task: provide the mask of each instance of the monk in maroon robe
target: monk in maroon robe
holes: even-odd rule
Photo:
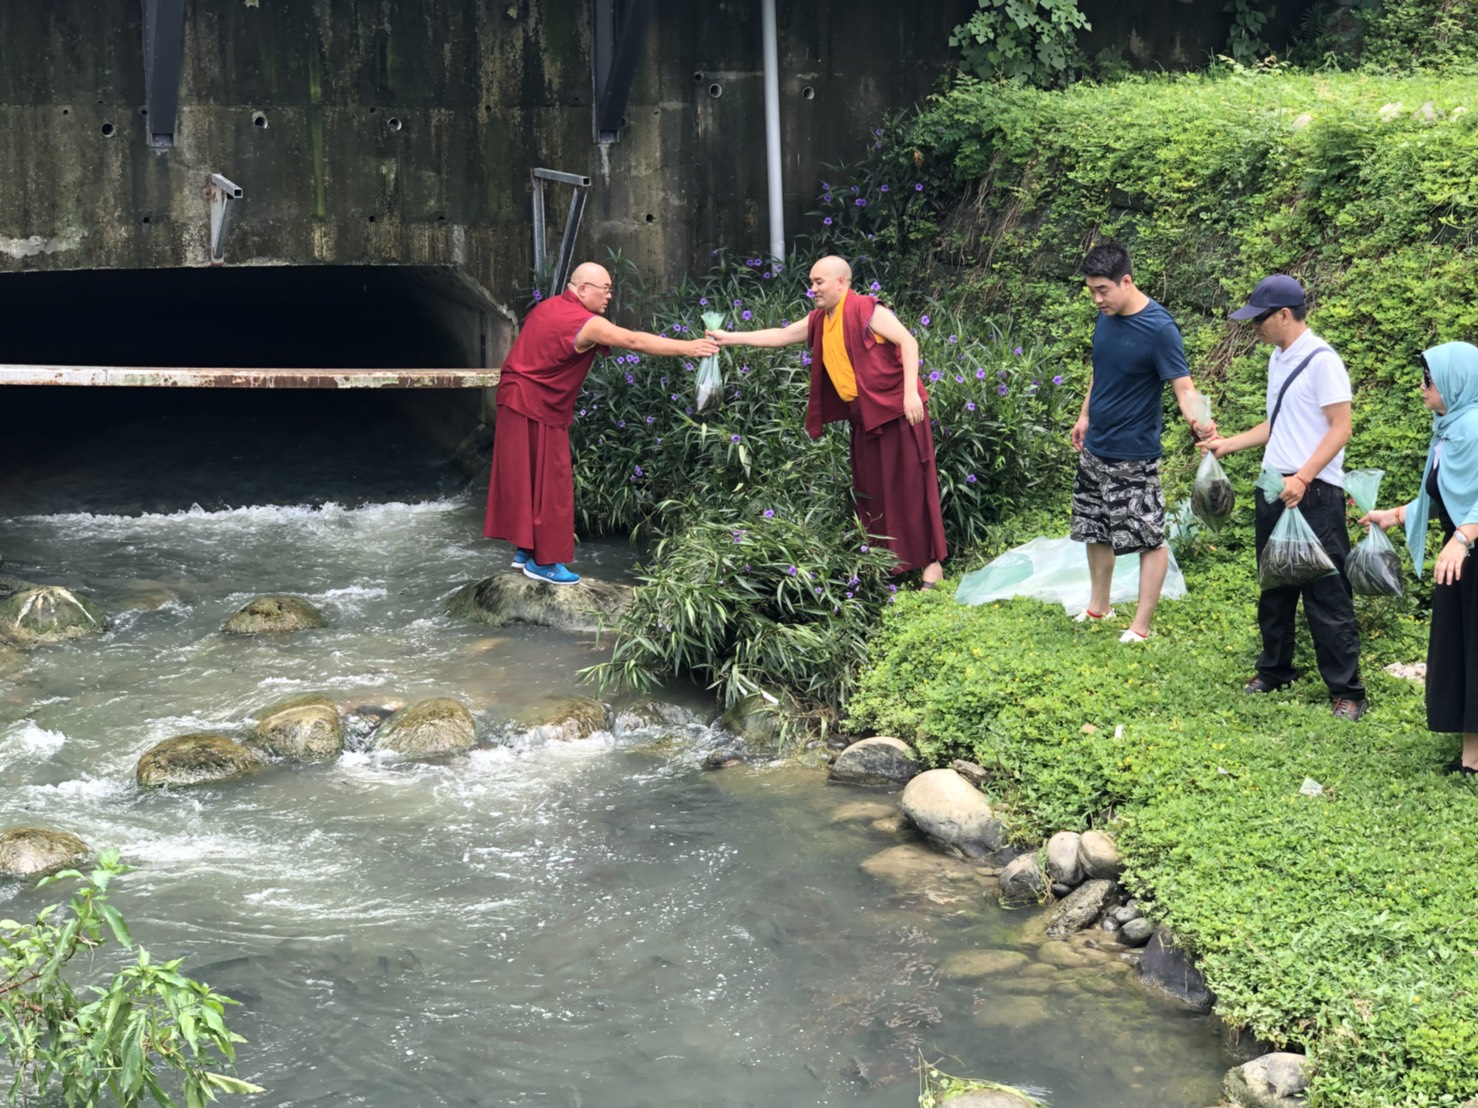
[[[526,319],[503,364],[496,396],[496,424],[484,535],[512,542],[517,547],[513,564],[531,578],[557,584],[573,584],[580,579],[564,565],[574,553],[574,496],[569,434],[579,393],[596,355],[613,347],[645,354],[702,357],[718,351],[711,339],[681,340],[621,328],[603,317],[613,292],[610,274],[597,263],[583,263],[575,269],[564,292],[537,305]]]
[[[943,576],[941,562],[947,556],[931,430],[925,409],[927,395],[918,378],[918,342],[891,310],[877,303],[876,298],[851,292],[851,269],[843,259],[829,255],[812,266],[810,281],[816,307],[804,318],[784,327],[742,332],[709,332],[718,344],[775,347],[807,342],[812,348],[812,375],[806,423],[809,436],[818,438],[825,423],[844,420],[851,424],[851,460],[856,511],[867,532],[889,547],[896,556],[895,574],[921,567],[924,588],[931,588]]]

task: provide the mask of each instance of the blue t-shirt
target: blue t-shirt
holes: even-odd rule
[[[1095,328],[1092,350],[1093,378],[1088,409],[1089,423],[1084,448],[1109,461],[1151,459],[1161,457],[1163,382],[1190,375],[1180,333],[1169,313],[1152,298],[1142,310],[1128,317],[1100,313]]]

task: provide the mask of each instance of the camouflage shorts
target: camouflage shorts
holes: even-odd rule
[[[1070,538],[1076,541],[1108,545],[1119,555],[1155,549],[1164,544],[1165,512],[1159,473],[1159,459],[1127,460],[1107,460],[1084,450],[1081,454],[1073,488]]]

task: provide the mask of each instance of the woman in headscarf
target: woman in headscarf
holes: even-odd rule
[[[1433,347],[1422,354],[1422,394],[1424,406],[1434,412],[1432,435],[1419,492],[1411,502],[1393,509],[1373,510],[1358,522],[1386,528],[1403,523],[1415,572],[1422,575],[1429,519],[1435,514],[1443,529],[1443,543],[1435,564],[1426,682],[1427,723],[1429,731],[1462,734],[1462,751],[1448,767],[1450,772],[1466,775],[1478,774],[1478,564],[1469,560],[1478,535],[1478,347],[1463,341]]]

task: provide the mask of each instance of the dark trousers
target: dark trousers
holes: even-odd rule
[[[1433,584],[1430,635],[1425,686],[1428,729],[1435,732],[1478,732],[1478,579],[1478,560],[1469,557],[1457,582],[1447,585]],[[1450,540],[1452,532],[1444,530],[1443,545]]]
[[[1298,508],[1340,572],[1305,585],[1262,590],[1257,609],[1263,647],[1256,666],[1258,674],[1270,684],[1287,684],[1297,676],[1293,667],[1296,608],[1302,595],[1305,616],[1314,643],[1317,665],[1332,697],[1363,699],[1366,693],[1358,669],[1360,639],[1354,613],[1351,588],[1342,570],[1350,550],[1344,489],[1316,480],[1310,485]],[[1261,490],[1256,491],[1255,538],[1258,559],[1285,508],[1279,500],[1268,502]]]

